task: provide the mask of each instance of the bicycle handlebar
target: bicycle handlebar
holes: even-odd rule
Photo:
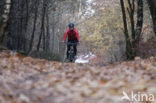
[[[65,44],[74,45],[79,44],[77,43],[72,43],[68,42]]]
[[[68,42],[64,42],[65,44],[70,45],[75,45],[80,44],[78,42],[74,43]]]

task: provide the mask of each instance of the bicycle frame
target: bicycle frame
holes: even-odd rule
[[[68,58],[70,62],[74,62],[75,55],[74,52],[74,48],[72,48],[78,44],[76,43],[71,43],[69,42],[66,44],[70,46],[70,50],[68,51],[68,55],[69,57]]]

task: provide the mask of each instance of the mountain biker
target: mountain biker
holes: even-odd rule
[[[75,43],[76,45],[73,45],[75,57],[77,53],[77,45],[79,43],[80,43],[79,39],[79,35],[78,30],[74,28],[74,23],[69,23],[68,27],[69,25],[69,29],[66,30],[63,40],[64,43],[68,35],[67,48],[67,55],[66,53],[67,57],[67,60],[69,56],[68,52],[70,49],[71,45],[68,43]]]

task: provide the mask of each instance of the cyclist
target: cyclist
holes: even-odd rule
[[[68,27],[69,25],[69,29],[66,30],[63,40],[64,43],[67,37],[68,36],[67,47],[67,55],[66,53],[67,57],[67,60],[69,56],[68,52],[70,49],[71,45],[69,44],[68,43],[75,43],[76,45],[73,45],[75,57],[77,53],[77,42],[78,43],[80,43],[79,39],[79,35],[78,30],[74,28],[74,23],[69,23]]]

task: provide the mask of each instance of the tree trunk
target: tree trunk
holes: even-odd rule
[[[151,14],[153,25],[153,30],[156,36],[156,0],[147,0]]]
[[[27,53],[28,55],[32,49],[34,37],[36,28],[36,24],[38,15],[38,8],[39,2],[40,1],[36,0],[35,5],[35,13],[34,22],[33,29],[30,42],[29,47],[29,49]]]
[[[46,17],[46,22],[47,20],[46,27],[46,51],[49,51],[50,49],[50,38],[49,25],[49,14],[47,12]]]
[[[7,25],[9,17],[10,10],[11,6],[11,0],[3,0],[5,1],[1,1],[3,5],[2,8],[2,13],[3,13],[1,17],[2,17],[0,23],[0,42],[3,43],[3,40],[6,34],[5,33],[5,32]]]
[[[45,0],[43,4],[42,18],[41,31],[40,36],[39,34],[39,39],[37,47],[38,52],[39,50],[42,38],[43,36],[43,48],[45,51],[45,19],[46,9],[47,5]]]
[[[135,29],[136,35],[136,43],[138,44],[140,40],[141,33],[143,25],[143,0],[138,0],[137,4],[138,6],[137,14],[137,18],[136,31]]]
[[[137,12],[137,22],[135,32],[135,41],[134,39],[132,43],[133,45],[133,50],[134,58],[137,54],[138,48],[141,34],[143,25],[143,0],[138,0],[137,3],[138,7]]]
[[[125,8],[124,1],[122,0],[120,0],[121,7],[123,19],[124,32],[126,43],[126,55],[128,60],[131,56],[131,50],[132,52],[131,48],[131,44],[130,39],[128,32],[127,24],[127,20]]]

